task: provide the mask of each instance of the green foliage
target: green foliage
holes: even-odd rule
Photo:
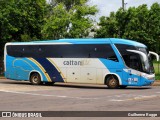
[[[86,5],[87,0],[57,0],[50,4],[55,7],[52,8],[52,10],[51,15],[45,19],[45,25],[43,26],[42,33],[44,38],[51,39],[70,38],[78,38],[87,37],[89,34],[90,29],[93,25],[92,26],[93,21],[91,20],[89,16],[94,15],[97,11],[96,6],[91,6]]]
[[[130,39],[138,41],[143,43],[147,45],[151,51],[152,50],[158,52],[160,51],[160,4],[156,3],[154,3],[151,7],[150,9],[144,4],[136,8],[135,7],[131,7],[127,10],[123,11],[124,10],[120,8],[116,13],[112,12],[109,17],[104,17],[104,16],[100,18],[100,22],[99,23],[100,29],[97,30],[96,33],[95,37],[103,38],[106,37],[116,37]]]
[[[55,3],[53,4],[57,4],[62,3],[64,4],[67,11],[70,11],[68,10],[72,9],[73,6],[81,6],[85,4],[88,0],[53,0],[51,1]]]
[[[154,65],[153,63],[155,71],[155,78],[156,80],[160,80],[160,60],[159,62],[155,61],[157,62],[154,61]]]
[[[42,39],[49,39],[72,38],[79,38],[88,37],[89,33],[93,27],[93,21],[90,16],[94,15],[98,11],[96,6],[90,6],[85,3],[89,0],[49,0],[53,2],[47,4],[45,0],[0,0],[0,42],[2,47],[0,51],[2,51],[4,43],[12,41],[28,41]],[[114,37],[125,38],[129,39],[136,40],[145,44],[152,50],[157,52],[160,51],[160,4],[154,3],[149,9],[146,5],[142,5],[136,8],[135,7],[131,7],[127,10],[120,9],[116,12],[111,12],[109,17],[101,17],[99,23],[100,29],[97,30],[95,37],[103,38],[106,37]]]
[[[31,38],[27,40],[40,39],[42,38],[41,33],[41,26],[43,23],[43,16],[46,5],[46,1],[44,0],[33,0],[35,1],[29,0],[1,0],[0,3],[0,38],[2,42],[2,40],[5,42],[14,41],[26,41],[26,38],[26,37],[23,36],[28,36],[27,38],[29,38]],[[24,37],[24,40],[23,39]]]
[[[64,38],[67,33],[67,31],[68,27],[67,29],[69,22],[70,14],[65,10],[64,5],[65,4],[60,3],[62,4],[59,4],[55,7],[54,7],[52,11],[52,15],[48,18],[45,18],[45,25],[43,26],[42,33],[44,38],[53,39],[55,39]]]
[[[55,39],[64,38],[69,37],[67,38],[72,38],[76,37],[76,38],[88,36],[90,29],[92,26],[92,21],[89,16],[96,14],[97,10],[95,6],[89,6],[85,3],[89,0],[52,0],[51,4],[46,3],[46,0],[0,0],[0,55],[4,54],[3,53],[4,44],[7,42],[18,41],[29,41],[43,39]]]
[[[97,11],[96,7],[94,6],[90,7],[86,5],[82,5],[84,6],[75,6],[70,10],[70,14],[71,16],[69,21],[71,22],[69,23],[70,25],[68,29],[69,31],[66,37],[73,38],[80,38],[87,37],[89,35],[90,29],[93,26],[92,21],[89,17],[89,15],[94,15]]]
[[[159,52],[160,55],[160,4],[156,3],[154,3],[151,7],[150,11],[149,12],[149,16],[150,16],[148,20],[149,22],[149,29],[150,27],[149,32],[149,34],[152,35],[152,41],[155,43],[151,45],[153,46],[151,47],[155,48],[156,51]]]
[[[44,23],[44,14],[46,14],[46,9],[47,7],[46,0],[0,0],[0,59],[3,55],[4,44],[7,42],[18,41],[29,41],[33,40],[42,39],[42,35],[41,32],[42,26]]]

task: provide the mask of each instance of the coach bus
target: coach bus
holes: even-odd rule
[[[37,85],[43,83],[53,83],[57,82],[74,83],[100,84],[109,86],[107,88],[124,88],[128,86],[147,86],[153,84],[155,77],[153,65],[150,58],[149,52],[146,46],[138,42],[133,41],[124,39],[112,38],[106,38],[102,39],[66,39],[43,41],[21,42],[16,42],[6,43],[4,50],[5,77],[9,79],[15,80],[19,80],[30,81],[33,85]]]

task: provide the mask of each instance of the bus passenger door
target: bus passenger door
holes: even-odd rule
[[[139,85],[141,82],[141,76],[140,78],[141,74],[139,71],[141,65],[140,65],[138,57],[135,55],[130,55],[129,57],[128,55],[125,60],[126,62],[126,63],[128,66],[128,68],[124,69],[125,73],[124,74],[124,78],[126,81],[128,85]],[[127,58],[128,57],[128,60]]]

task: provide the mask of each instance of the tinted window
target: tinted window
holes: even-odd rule
[[[121,56],[122,56],[125,63],[129,68],[132,68],[136,70],[140,70],[141,72],[142,68],[141,63],[142,65],[139,54],[137,54],[132,52],[126,51],[129,50],[136,50],[136,47],[130,45],[116,44],[117,49],[118,49],[121,54]]]
[[[10,55],[16,57],[46,57],[63,58],[104,58],[116,61],[118,61],[116,56],[112,48],[109,44],[70,44],[68,45],[13,45],[7,46],[7,51],[8,55]]]

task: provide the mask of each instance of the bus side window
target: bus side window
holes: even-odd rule
[[[109,44],[107,47],[106,45],[106,51],[105,49],[106,53],[106,59],[111,60],[117,62],[118,62],[118,59],[113,49]]]

